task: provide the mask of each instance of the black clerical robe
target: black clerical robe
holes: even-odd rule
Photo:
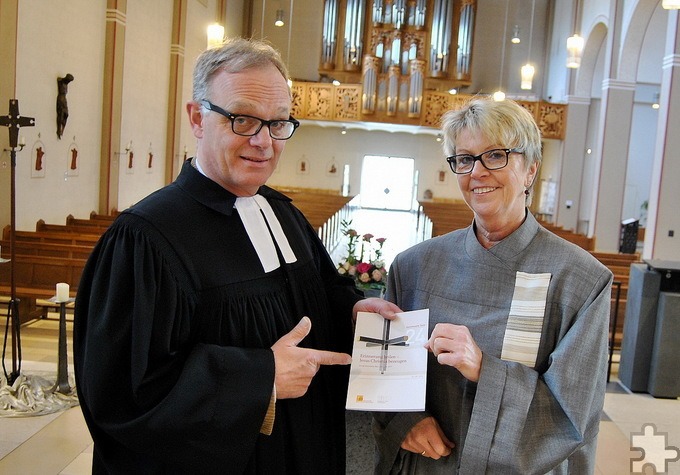
[[[272,435],[259,434],[272,393],[275,371],[272,345],[307,315],[313,327],[300,346],[350,353],[352,335],[351,308],[359,298],[351,280],[340,277],[316,233],[287,197],[263,185],[259,192],[270,202],[298,260],[265,274],[234,205],[235,196],[196,171],[187,160],[176,182],[154,193],[120,215],[97,244],[84,271],[77,295],[74,331],[75,374],[82,410],[94,441],[94,471],[122,473],[344,473],[345,459],[344,411],[348,366],[322,366],[303,398],[278,400]]]

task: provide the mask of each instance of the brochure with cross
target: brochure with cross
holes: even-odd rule
[[[427,351],[424,346],[428,338],[429,309],[398,313],[396,319],[388,320],[376,313],[359,312],[357,317],[346,406],[347,410],[384,411],[421,411],[425,409],[426,380],[427,372]]]

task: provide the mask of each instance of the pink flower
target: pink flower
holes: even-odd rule
[[[371,242],[369,241],[375,236],[372,234],[368,233],[363,235],[363,240],[367,242]]]
[[[377,238],[376,241],[378,243],[381,245],[386,241],[386,238],[382,237],[381,238]]]
[[[371,274],[372,279],[376,282],[380,282],[382,280],[383,276],[382,272],[378,269],[374,269],[372,273]]]
[[[363,262],[361,262],[356,265],[356,269],[358,273],[362,274],[367,273],[369,272],[372,266],[371,264]]]

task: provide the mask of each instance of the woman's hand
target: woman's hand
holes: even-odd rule
[[[467,379],[473,382],[478,382],[480,376],[482,360],[482,352],[475,342],[466,326],[442,323],[435,326],[430,338],[426,344],[426,348],[432,352],[440,364],[448,365],[455,368]]]
[[[434,418],[430,416],[418,422],[409,432],[401,444],[401,448],[436,460],[442,457],[448,456],[455,444],[448,439],[439,425]]]

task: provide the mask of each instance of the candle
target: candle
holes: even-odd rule
[[[23,136],[22,135],[19,139],[19,144],[17,145],[24,147],[26,143],[25,137]]]
[[[56,286],[56,302],[65,302],[69,300],[69,284],[67,283],[57,283]]]

